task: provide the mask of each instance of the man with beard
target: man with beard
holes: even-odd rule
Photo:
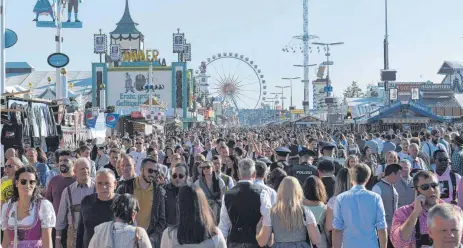
[[[128,193],[134,196],[139,202],[140,206],[140,210],[137,215],[136,220],[137,226],[144,228],[148,234],[153,247],[159,247],[162,233],[166,227],[165,202],[165,191],[161,186],[157,184],[155,180],[159,175],[159,166],[157,165],[157,161],[151,158],[145,158],[141,163],[140,172],[139,176],[125,181],[121,183],[117,190],[117,193],[122,194]]]
[[[422,151],[431,158],[433,158],[433,155],[436,150],[443,150],[448,154],[447,148],[442,144],[440,142],[441,135],[439,131],[435,129],[430,132],[432,133],[427,132],[425,135],[426,140],[422,145]]]
[[[435,163],[433,166],[433,170],[437,175],[440,187],[441,199],[448,203],[457,204],[457,195],[460,189],[457,187],[461,179],[461,176],[453,171],[451,171],[451,167],[449,165],[449,158],[447,153],[443,150],[436,150],[433,155],[433,159]]]
[[[74,166],[66,161],[60,162],[60,169],[62,172],[66,171],[66,173],[73,170],[77,180],[64,189],[60,200],[59,207],[56,211],[57,215],[55,244],[65,243],[67,248],[72,248],[76,247],[77,229],[80,216],[81,202],[85,196],[93,194],[95,191],[95,183],[92,181],[90,176],[91,166],[90,160],[86,158],[79,158],[74,162]],[[67,236],[66,240],[63,240],[62,233],[66,228]],[[60,161],[64,158],[60,155]]]
[[[62,150],[57,153],[56,159],[60,173],[50,179],[45,196],[53,205],[56,215],[59,211],[59,207],[64,189],[76,181],[73,170],[73,164],[74,162],[71,156],[71,151],[67,150]],[[54,235],[52,235],[53,239],[51,240],[55,241]],[[55,229],[52,234],[55,234]]]
[[[171,172],[171,183],[165,186],[166,194],[166,199],[165,203],[166,215],[167,224],[169,227],[177,224],[178,219],[177,218],[177,198],[180,187],[187,185],[187,179],[189,175],[188,170],[188,166],[184,163],[178,163],[172,167]]]
[[[430,171],[423,171],[418,172],[413,178],[413,183],[417,193],[417,196],[412,204],[404,206],[396,210],[394,214],[391,228],[390,237],[392,244],[396,247],[402,247],[406,248],[417,247],[424,247],[433,245],[428,233],[427,222],[428,211],[433,207],[439,204],[443,204],[445,202],[440,199],[440,194],[439,183],[436,174]]]

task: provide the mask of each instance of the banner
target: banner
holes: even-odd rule
[[[111,128],[116,128],[116,125],[119,118],[119,114],[118,114],[110,113],[112,114],[107,114],[106,117],[106,127]]]
[[[111,44],[110,51],[110,56],[112,61],[117,61],[121,60],[121,46],[118,44]]]
[[[107,51],[107,36],[104,34],[95,34],[94,37],[94,53],[97,54],[105,54]]]
[[[94,115],[94,111],[86,111],[85,114],[85,125],[89,128],[95,128],[96,124],[96,122],[98,115]]]

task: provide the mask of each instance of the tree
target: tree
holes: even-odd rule
[[[344,101],[346,101],[346,98],[360,98],[365,96],[365,95],[360,87],[359,87],[357,82],[353,81],[351,85],[345,90],[343,94],[344,98]]]

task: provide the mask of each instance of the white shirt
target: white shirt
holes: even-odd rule
[[[234,186],[233,178],[229,176],[230,179],[228,180],[228,184],[227,186],[228,190],[232,189]],[[224,174],[220,172],[219,175],[220,178],[222,178],[222,174]]]
[[[133,151],[128,154],[132,156],[136,166],[135,171],[137,175],[140,175],[141,164],[142,160],[146,158],[147,157],[146,152],[141,152]]]
[[[38,213],[41,224],[41,228],[51,228],[55,227],[56,221],[55,213],[53,207],[52,203],[45,199],[41,199],[40,208]],[[14,202],[9,213],[8,219],[6,219],[6,212],[9,204],[11,201],[10,199],[7,203],[3,204],[2,209],[1,221],[2,225],[2,230],[7,230],[7,225],[11,226],[15,226],[15,219],[13,215],[17,204],[17,202]],[[20,222],[18,219],[18,226],[20,227],[25,226],[29,226],[34,224],[36,216],[35,217],[37,204],[32,204],[30,212],[30,215],[24,218]]]
[[[272,206],[274,206],[276,204],[277,200],[277,192],[273,189],[265,184],[263,181],[264,180],[257,180],[257,179],[253,182],[257,185],[260,185],[264,187],[268,194],[269,194]]]
[[[263,219],[262,224],[266,226],[271,226],[270,212],[271,208],[271,203],[270,198],[266,190],[262,190],[260,196],[260,200],[261,204],[260,208],[260,212],[263,217]],[[218,226],[222,233],[225,238],[227,238],[231,229],[232,225],[225,202],[225,194],[222,198],[222,203],[220,215],[220,221],[219,226]],[[252,181],[248,180],[241,180],[237,183],[251,183],[252,185]]]

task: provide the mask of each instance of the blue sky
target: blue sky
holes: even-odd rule
[[[129,0],[132,18],[141,25],[137,26],[145,35],[145,47],[160,50],[160,57],[165,57],[168,62],[175,61],[176,55],[172,54],[172,32],[179,28],[186,33],[188,41],[192,43],[193,60],[189,67],[196,69],[204,59],[220,52],[235,52],[248,56],[258,64],[266,78],[269,88],[288,83],[280,80],[281,77],[302,76],[302,70],[291,66],[302,63],[302,54],[283,53],[281,49],[291,41],[291,36],[302,34],[302,1],[298,0],[236,0],[232,1],[192,0],[173,0],[169,1],[143,0]],[[398,81],[422,81],[430,80],[440,84],[442,77],[436,74],[444,60],[463,60],[462,18],[463,0],[389,0],[390,52],[390,67],[398,70]],[[379,79],[379,71],[383,66],[382,44],[384,36],[384,1],[380,0],[309,0],[309,32],[320,37],[320,42],[332,42],[342,41],[346,44],[332,49],[332,60],[336,63],[331,69],[331,76],[336,95],[341,95],[344,88],[354,80],[365,86],[369,83],[376,83]],[[91,62],[97,62],[98,56],[93,53],[93,35],[101,28],[105,32],[111,32],[122,15],[126,0],[84,0],[80,7],[80,16],[85,28],[78,30],[65,30],[63,50],[70,58],[69,70],[91,70]],[[27,61],[38,70],[53,70],[46,63],[47,56],[55,51],[54,29],[36,28],[33,19],[34,0],[7,0],[7,27],[17,32],[19,40],[15,46],[7,50],[7,61]],[[294,83],[294,101],[300,109],[303,96],[303,85]],[[318,54],[315,48],[310,59],[311,63],[320,63],[324,60],[323,52]],[[310,76],[312,80],[316,76],[312,68]]]

